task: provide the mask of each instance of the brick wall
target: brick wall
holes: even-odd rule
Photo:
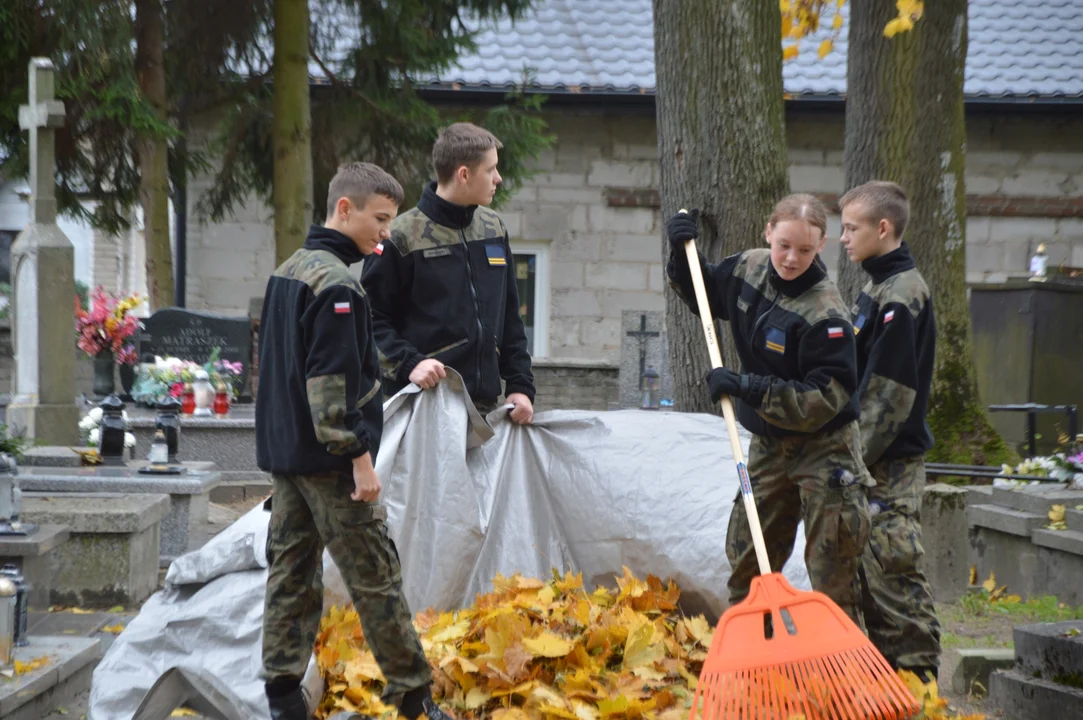
[[[604,363],[577,361],[551,361],[540,359],[533,363],[536,387],[535,409],[539,411],[553,409],[609,410],[611,406],[615,407],[619,400],[618,379],[618,368]]]

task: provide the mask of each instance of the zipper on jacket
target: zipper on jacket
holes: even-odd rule
[[[751,348],[754,352],[757,351],[755,337],[763,323],[777,305],[782,293],[776,290],[775,296],[767,310],[757,319],[753,326],[752,332],[749,338],[749,343]]]
[[[483,327],[480,316],[480,305],[474,280],[471,259],[469,253],[469,246],[466,239],[464,231],[460,228],[460,237],[464,247],[468,279],[474,306],[476,322],[478,330],[478,336],[475,373],[475,394],[481,389],[481,368],[482,349],[484,338]]]

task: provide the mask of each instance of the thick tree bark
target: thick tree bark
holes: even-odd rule
[[[273,139],[274,161],[273,196],[276,263],[281,264],[303,243],[313,216],[313,201],[310,104],[308,66],[309,48],[309,9],[306,0],[274,0],[274,39],[275,45],[273,79]]]
[[[711,262],[743,249],[763,246],[763,229],[774,205],[788,190],[783,101],[780,10],[777,2],[719,3],[712,0],[653,0],[656,66],[656,98],[663,222],[681,208],[701,208],[699,249]],[[666,291],[666,320],[677,410],[693,412],[718,412],[707,393],[704,378],[710,366],[700,321],[668,287]],[[728,330],[721,333],[724,363],[736,364],[736,356]],[[669,257],[668,243],[663,239],[663,258]]]
[[[175,299],[172,256],[169,227],[169,197],[168,142],[164,137],[148,136],[138,138],[138,155],[140,167],[140,195],[143,212],[144,239],[146,250],[145,264],[150,306],[154,309],[173,305]],[[136,71],[141,91],[163,124],[167,119],[166,79],[163,58],[164,44],[163,9],[160,0],[135,0]]]
[[[890,39],[883,36],[883,27],[897,14],[894,0],[867,0],[851,4],[846,113],[845,163],[847,188],[875,179],[896,181],[907,191],[912,215],[904,235],[932,292],[938,328],[936,365],[928,418],[937,443],[929,455],[930,460],[995,465],[1012,454],[991,426],[979,397],[972,357],[971,326],[966,289],[965,125],[963,95],[964,68],[967,49],[967,0],[945,0],[926,4],[923,18],[909,31]],[[866,278],[860,269],[852,266],[841,247],[839,285],[845,297],[855,298]]]

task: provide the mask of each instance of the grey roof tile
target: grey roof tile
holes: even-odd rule
[[[462,57],[456,66],[441,75],[422,79],[437,85],[508,86],[520,82],[525,68],[532,69],[536,86],[548,90],[654,92],[653,18],[650,0],[539,0],[535,10],[516,23],[506,19],[479,24],[478,52]],[[968,54],[964,90],[969,97],[1008,96],[1083,97],[1083,0],[1016,0],[1013,5],[1000,0],[969,0]],[[847,23],[835,44],[834,51],[822,61],[816,53],[821,41],[832,35],[829,17],[814,36],[801,40],[799,57],[783,65],[784,89],[791,94],[844,95],[846,78]],[[848,4],[842,12],[848,24]]]

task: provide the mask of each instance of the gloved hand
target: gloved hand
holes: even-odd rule
[[[685,252],[684,247],[686,242],[691,239],[699,238],[698,221],[700,209],[696,208],[686,213],[678,213],[671,217],[667,223],[667,236],[674,252],[679,253],[682,257]]]
[[[741,399],[753,407],[759,407],[770,384],[770,378],[752,374],[738,374],[724,367],[712,369],[708,374],[706,379],[713,402],[719,402],[723,395]]]

